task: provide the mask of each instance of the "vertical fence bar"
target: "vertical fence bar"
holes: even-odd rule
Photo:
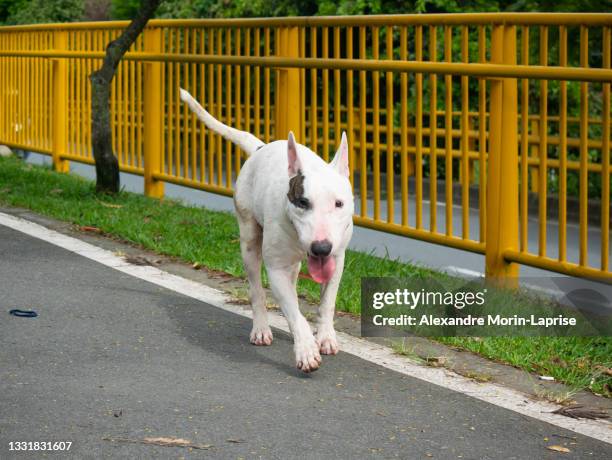
[[[602,118],[602,173],[601,226],[602,241],[601,242],[601,269],[607,272],[609,265],[610,209],[610,131],[611,118],[610,120],[611,100],[610,83],[604,83],[602,90],[603,95]],[[611,58],[612,28],[606,27],[603,31],[603,68],[610,69],[611,65]]]
[[[240,65],[235,65],[235,105],[236,103],[235,112],[235,124],[230,126],[234,126],[238,129],[241,129],[242,119],[241,115],[244,105],[242,98],[241,89],[242,85],[241,80],[242,78]],[[242,151],[237,147],[235,148],[234,165],[234,170],[235,178],[238,177],[241,165],[241,159]],[[236,27],[235,32],[234,54],[238,56],[242,54],[241,49],[241,29]],[[244,129],[248,131],[248,125]],[[228,187],[232,185],[229,183]]]
[[[251,66],[245,66],[244,73],[244,95],[245,105],[244,109],[245,127],[248,132],[253,132],[251,125],[251,94],[252,90],[251,81]],[[245,31],[244,53],[247,57],[251,55],[251,29],[247,28]]]
[[[462,213],[462,236],[465,240],[469,238],[469,197],[470,175],[469,149],[468,136],[470,130],[469,121],[469,78],[466,76],[461,76],[461,120],[460,120],[461,134],[460,142],[461,148],[461,191]],[[463,26],[461,32],[461,55],[463,63],[468,63],[469,59],[468,52],[468,38],[469,30],[467,26]]]
[[[54,169],[59,172],[69,172],[69,162],[62,158],[67,149],[67,124],[68,102],[67,73],[68,59],[53,59],[53,112],[52,116],[53,144],[52,156]],[[54,33],[55,50],[62,51],[67,49],[68,41],[68,32],[64,30],[59,30]]]
[[[264,142],[268,143],[271,139],[270,126],[270,94],[271,90],[270,79],[270,68],[265,66],[264,71]],[[270,47],[270,28],[266,27],[264,30],[264,56],[269,57],[271,52]],[[283,133],[279,132],[279,127],[275,125],[275,130],[276,138],[282,138],[288,133]]]
[[[401,126],[401,157],[400,161],[401,183],[401,223],[404,227],[408,225],[408,73],[402,72],[400,76],[401,92],[400,96],[401,102],[400,122]],[[400,60],[407,61],[407,51],[408,46],[407,39],[407,27],[403,26],[400,30]]]
[[[222,90],[223,86],[222,69],[222,64],[216,64],[216,104],[217,114],[216,119],[222,120],[223,102],[223,97]],[[222,156],[223,138],[215,133],[216,155],[216,184],[220,186],[222,185]],[[219,56],[223,55],[223,29],[219,28],[217,31],[217,37],[216,41],[217,49],[216,54]],[[268,125],[269,121],[266,117],[266,128]],[[268,82],[269,84],[269,68],[268,70]]]
[[[429,94],[430,98],[429,107],[429,231],[436,233],[438,232],[438,136],[438,76],[432,73],[429,77]],[[434,26],[429,27],[429,60],[435,63],[438,59],[438,29]]]
[[[379,222],[380,218],[380,71],[374,71],[373,74],[373,159],[373,170],[374,220]],[[379,60],[379,27],[372,27],[372,59]]]
[[[196,134],[197,130],[196,126],[196,117],[191,115],[190,138],[190,142],[191,170],[190,179],[194,181],[196,180],[197,164],[196,160],[197,158],[197,138]],[[196,64],[191,62],[190,71],[191,80],[190,87],[193,91],[193,94],[198,95],[196,78],[197,78]],[[197,52],[196,48],[197,32],[196,28],[191,30],[191,41],[189,53],[195,54]],[[200,99],[203,104],[205,102]],[[186,119],[185,123],[187,123]]]
[[[300,99],[300,105],[301,109],[299,113],[300,121],[300,138],[305,145],[306,141],[306,106],[306,69],[302,68],[299,71]],[[306,57],[306,27],[298,27],[299,43],[299,57]]]
[[[437,232],[437,75],[432,73],[430,76],[430,99],[429,122],[430,135],[429,146],[430,174],[429,172],[430,186],[429,192],[430,206],[430,232]],[[429,59],[432,63],[437,61],[437,27],[431,26],[429,32]]]
[[[588,83],[581,81],[580,88],[580,159],[579,182],[579,264],[583,266],[587,265],[588,254],[587,249],[588,227],[588,157],[589,153],[588,148],[589,135],[588,108]],[[588,29],[584,26],[580,26],[580,67],[588,67]]]
[[[323,86],[322,91],[322,136],[323,158],[325,161],[329,161],[329,73],[328,69],[321,69]],[[329,58],[329,31],[328,27],[322,27],[322,58]]]
[[[212,130],[208,130],[207,160],[208,162],[208,184],[214,184],[214,169],[215,153],[216,149],[215,144],[216,139]],[[215,108],[215,93],[214,89],[215,75],[215,66],[212,64],[208,64],[208,103],[210,112],[214,114]],[[212,27],[207,30],[208,48],[208,53],[212,55],[214,53],[215,31]],[[256,95],[259,96],[259,80],[256,81]],[[257,122],[255,128],[258,134],[259,126]],[[256,68],[257,75],[259,78],[259,67]],[[259,100],[257,96],[257,101]]]
[[[310,101],[310,135],[311,149],[316,152],[318,151],[318,113],[317,100],[318,96],[317,79],[317,69],[313,67],[310,71],[311,96]],[[314,58],[318,57],[317,48],[317,27],[310,27],[310,33],[311,57]]]
[[[394,132],[393,87],[393,72],[387,72],[386,75],[386,180],[387,202],[387,222],[394,223],[394,158]],[[393,26],[387,26],[386,31],[386,56],[388,60],[393,60]]]
[[[225,80],[223,84],[225,90],[226,104],[225,113],[226,119],[225,123],[229,126],[234,126],[232,119],[232,94],[233,89],[232,84],[232,65],[227,65],[225,68]],[[232,142],[226,139],[225,144],[225,187],[231,188],[232,184],[232,155],[234,150]],[[228,27],[225,32],[225,56],[232,56],[232,48],[231,44],[232,30]]]
[[[201,183],[206,182],[207,158],[206,131],[203,124],[199,124],[200,130],[199,142],[200,170],[199,179]],[[208,102],[206,98],[206,64],[199,64],[200,74],[200,87],[199,89],[200,99],[203,106],[207,106]],[[200,31],[200,53],[205,55],[206,37],[205,28]],[[247,29],[247,38],[249,33]],[[248,105],[247,107],[247,114],[248,112]]]
[[[528,195],[529,169],[528,165],[529,147],[529,81],[526,77],[521,80],[521,140],[520,179],[520,248],[522,252],[528,252]],[[523,26],[521,36],[522,41],[521,46],[521,59],[522,65],[528,65],[529,61],[529,26]]]
[[[353,71],[348,69],[346,76],[347,86],[347,129],[349,148],[350,183],[354,191],[355,150],[354,139],[354,86]],[[347,59],[353,59],[353,26],[348,26],[346,32],[346,52]]]
[[[559,261],[566,261],[566,222],[567,200],[567,81],[560,81],[559,136],[560,139],[559,152],[559,228],[558,243]],[[567,66],[567,27],[561,26],[559,30],[559,65],[563,67]]]
[[[367,216],[367,172],[366,121],[367,99],[366,76],[366,72],[362,70],[359,73],[360,102],[359,103],[360,130],[360,207],[360,214],[363,218]],[[359,59],[366,59],[366,28],[360,25],[359,32]]]
[[[283,68],[278,70],[278,76],[276,98],[276,104],[275,131],[278,138],[283,139],[287,137],[289,131],[293,131],[297,141],[304,141],[298,137],[302,134],[301,124],[302,116],[300,78],[300,71],[296,68]],[[276,56],[295,58],[299,57],[299,29],[296,27],[285,27],[280,30],[279,40],[276,44]]]
[[[453,179],[452,175],[453,171],[452,144],[452,105],[452,75],[448,74],[444,76],[445,86],[445,212],[445,217],[446,235],[450,237],[453,233]],[[446,62],[452,62],[452,30],[451,26],[445,26],[444,33],[444,57]]]
[[[415,189],[416,225],[417,230],[422,228],[422,212],[423,190],[423,73],[417,73],[415,77],[416,89],[416,121],[415,126],[416,130],[415,135],[416,140],[415,171]],[[423,29],[421,25],[415,27],[415,57],[416,61],[422,61],[423,43]]]
[[[505,260],[503,251],[516,248],[518,244],[518,194],[517,83],[516,79],[491,79],[490,120],[490,147],[488,163],[488,178],[487,242],[485,250],[486,278],[494,283],[508,287],[516,286],[518,273],[518,265]],[[495,25],[492,32],[491,61],[496,64],[516,65],[516,26]]]
[[[72,153],[79,156],[83,156],[82,145],[82,126],[84,109],[82,105],[83,97],[82,89],[83,79],[82,65],[83,61],[81,59],[77,59],[72,62],[72,69],[75,75],[74,86],[74,96],[75,106],[74,117],[71,121],[72,127],[75,131],[75,140]],[[75,43],[73,49],[75,50],[82,51],[82,32],[79,31],[74,34]]]
[[[547,225],[547,186],[548,168],[547,164],[548,154],[548,80],[541,80],[540,85],[540,112],[539,135],[540,140],[539,149],[539,175],[538,179],[539,209],[538,225],[539,229],[539,255],[544,258],[547,253]],[[548,65],[548,26],[540,26],[540,65],[544,66]]]
[[[161,80],[162,64],[158,62],[145,62],[144,67],[144,113],[143,117],[144,157],[144,167],[145,195],[157,198],[164,197],[164,182],[155,179],[154,174],[162,172],[163,166],[162,161],[163,141],[163,118],[164,108],[162,104],[161,90]],[[144,44],[146,52],[155,53],[162,53],[162,28],[145,28],[144,33]]]
[[[341,99],[340,69],[334,69],[334,122],[334,138],[335,146],[340,145],[341,133]],[[335,60],[340,58],[340,28],[337,26],[333,28],[333,52]]]
[[[487,88],[487,84],[484,78],[480,78],[478,83],[479,91],[479,113],[478,117],[479,135],[479,209],[479,241],[483,243],[486,239],[486,220],[487,198],[486,188],[487,180],[487,142],[486,138],[487,132],[487,123],[486,104],[487,96],[486,92]],[[485,26],[479,26],[478,33],[479,62],[486,63],[486,31]]]
[[[6,105],[6,93],[8,85],[7,80],[7,63],[9,58],[2,56],[0,58],[0,107],[4,108]],[[5,114],[6,111],[3,108],[0,112],[0,142],[7,142],[6,131],[7,118]],[[0,36],[0,50],[6,50],[6,41],[7,33],[2,33]]]

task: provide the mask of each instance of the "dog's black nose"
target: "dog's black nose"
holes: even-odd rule
[[[320,241],[314,241],[311,245],[311,254],[318,257],[325,257],[330,254],[332,247],[332,243],[327,240]]]

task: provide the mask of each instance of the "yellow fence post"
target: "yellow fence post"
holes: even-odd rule
[[[53,71],[52,75],[53,81],[52,87],[53,93],[52,122],[52,132],[53,136],[52,149],[52,158],[54,169],[59,172],[69,172],[69,162],[62,157],[67,151],[67,145],[68,111],[69,105],[68,96],[68,71],[67,73],[68,61],[66,58],[53,59]],[[64,51],[68,49],[68,32],[65,30],[59,30],[55,32],[54,41],[54,48],[58,51]]]
[[[513,287],[517,285],[518,265],[507,261],[504,257],[505,250],[516,250],[518,246],[518,139],[517,80],[513,78],[491,79],[489,157],[488,161],[486,245],[485,252],[487,280],[504,287]],[[497,64],[516,65],[516,27],[497,25],[492,29],[491,62]]]
[[[278,70],[277,75],[275,126],[275,135],[276,139],[286,139],[289,131],[293,131],[298,142],[304,142],[305,140],[299,138],[302,132],[301,126],[302,114],[303,110],[301,98],[300,77],[300,72],[298,68],[283,68]],[[299,31],[298,27],[285,27],[280,29],[276,46],[276,55],[280,57],[286,57],[295,58],[300,57],[299,40]]]
[[[155,178],[155,174],[160,173],[163,167],[162,160],[162,154],[164,135],[162,97],[161,79],[162,75],[162,64],[158,62],[145,62],[144,67],[143,115],[144,159],[144,165],[145,195],[156,198],[162,198],[164,194],[164,182]],[[149,28],[144,29],[144,46],[146,52],[162,54],[162,28]],[[170,89],[178,91],[178,87]]]

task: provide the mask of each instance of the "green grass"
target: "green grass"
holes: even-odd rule
[[[78,225],[97,227],[103,232],[165,255],[173,256],[239,277],[244,275],[240,254],[238,226],[232,214],[188,206],[173,200],[154,200],[138,194],[123,192],[115,196],[100,196],[95,194],[93,182],[71,175],[60,175],[47,168],[28,165],[14,158],[0,158],[0,204],[31,209],[37,213]],[[437,338],[441,342],[478,353],[494,360],[507,363],[526,370],[553,376],[577,389],[587,388],[610,397],[612,393],[612,378],[605,372],[612,367],[612,342],[611,338],[503,337],[474,338],[464,337]],[[449,276],[426,268],[354,251],[347,251],[346,266],[337,301],[338,310],[359,314],[360,307],[360,281],[362,277],[392,276],[397,277],[445,277]],[[298,292],[310,301],[318,301],[319,285],[305,278],[298,283]]]

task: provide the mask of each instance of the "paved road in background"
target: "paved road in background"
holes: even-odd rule
[[[292,368],[291,339],[276,329],[273,347],[255,347],[248,344],[249,320],[135,278],[42,241],[0,226],[0,398],[0,458],[41,458],[8,452],[8,441],[73,441],[73,458],[202,458],[358,458],[517,459],[558,458],[546,446],[572,440],[571,453],[562,456],[568,459],[611,459],[612,446],[386,369],[344,353],[324,359],[322,370],[310,375],[302,375]],[[105,441],[106,437],[139,439],[150,436],[172,436],[215,446],[208,452]],[[19,318],[8,315],[10,308],[36,309],[38,318]]]

